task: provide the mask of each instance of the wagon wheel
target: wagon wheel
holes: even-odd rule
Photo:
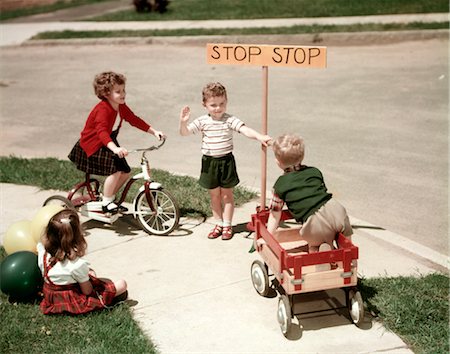
[[[292,312],[290,302],[288,296],[284,295],[281,295],[279,299],[277,315],[278,323],[279,321],[280,328],[284,336],[287,337],[290,331],[292,324]]]
[[[267,268],[265,264],[259,260],[255,260],[251,266],[251,277],[253,285],[258,294],[264,297],[268,295],[269,291],[269,281]]]
[[[359,326],[362,322],[364,318],[364,306],[362,297],[360,292],[356,289],[351,289],[348,291],[347,300],[347,305],[351,319],[356,326]]]

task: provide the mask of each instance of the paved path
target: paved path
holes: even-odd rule
[[[304,135],[307,140],[306,163],[323,169],[328,187],[347,208],[352,216],[405,237],[444,255],[448,255],[447,199],[448,51],[446,38],[423,41],[337,47],[329,42],[329,67],[324,70],[271,69],[269,75],[269,132],[274,136],[283,133],[287,127]],[[243,118],[248,125],[257,129],[261,126],[261,68],[242,68],[231,66],[208,66],[205,62],[204,43],[184,44],[168,42],[163,44],[87,44],[83,41],[70,45],[4,47],[1,51],[2,93],[0,142],[2,153],[29,157],[52,156],[66,158],[69,147],[77,138],[89,110],[97,100],[91,92],[91,81],[94,74],[110,67],[128,76],[128,101],[137,113],[168,134],[169,138],[162,151],[152,155],[153,166],[197,177],[200,162],[198,137],[181,137],[177,132],[179,111],[184,104],[190,104],[194,116],[204,112],[199,102],[201,87],[209,80],[221,80],[229,89],[229,110]],[[236,135],[235,152],[242,184],[249,187],[260,188],[259,147],[252,141]],[[136,130],[126,126],[121,133],[121,144],[133,147],[146,142],[148,138]],[[268,190],[279,173],[268,154]],[[41,90],[36,90],[36,83],[52,82]]]
[[[127,280],[134,317],[143,329],[152,339],[162,354],[179,353],[372,353],[380,352],[399,353],[412,353],[401,339],[387,330],[367,312],[361,329],[350,323],[345,307],[344,292],[339,289],[303,295],[296,300],[296,310],[300,314],[295,317],[292,333],[287,340],[281,333],[276,317],[278,300],[274,293],[268,298],[260,297],[253,288],[250,276],[250,265],[255,259],[259,259],[258,253],[248,253],[254,235],[242,230],[255,209],[256,201],[237,209],[234,221],[235,237],[230,241],[208,240],[206,235],[212,226],[211,221],[183,220],[180,228],[174,235],[163,237],[149,236],[139,229],[136,222],[127,217],[120,219],[112,226],[84,219],[87,231],[88,251],[87,257],[97,274],[115,279],[122,278]],[[362,224],[359,220],[352,219],[351,223],[360,225],[353,238],[359,249],[358,273],[361,277],[427,274],[441,268],[427,260],[392,244],[379,237],[384,233],[388,241],[390,234],[381,230],[374,234],[371,225]],[[0,184],[0,197],[3,205],[0,211],[0,234],[4,233],[6,227],[15,221],[32,219],[44,200],[57,192],[48,191],[42,192],[33,187]]]
[[[239,20],[217,20],[195,21],[145,21],[123,22],[43,22],[0,24],[0,45],[16,45],[22,43],[38,33],[45,31],[54,31],[73,30],[77,31],[100,30],[135,30],[158,29],[180,29],[217,28],[242,28],[265,27],[279,27],[299,25],[326,25],[330,24],[341,25],[363,23],[376,23],[380,24],[393,23],[416,22],[443,22],[448,21],[448,14],[413,14],[411,15],[402,15],[358,16],[331,18],[309,18],[275,19]]]

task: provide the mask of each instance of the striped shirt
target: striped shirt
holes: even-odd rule
[[[239,132],[241,128],[245,125],[243,121],[234,116],[225,113],[221,119],[219,120],[214,119],[208,115],[204,115],[196,119],[187,125],[187,129],[193,134],[200,132],[202,133],[202,145],[201,150],[204,155],[215,157],[223,156],[233,151],[233,131]]]

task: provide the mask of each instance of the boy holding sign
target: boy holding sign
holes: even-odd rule
[[[180,114],[180,134],[185,136],[202,132],[202,163],[199,184],[209,191],[213,216],[216,224],[208,236],[209,240],[222,236],[222,240],[230,240],[232,236],[232,219],[234,211],[234,203],[233,188],[239,183],[233,151],[233,130],[249,138],[260,141],[265,146],[271,140],[270,136],[261,134],[246,126],[244,122],[232,115],[226,113],[227,103],[227,93],[225,87],[219,83],[209,83],[202,90],[203,105],[208,113],[199,117],[188,124],[190,117],[190,108],[185,105]]]

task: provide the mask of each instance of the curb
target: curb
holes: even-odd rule
[[[19,46],[47,46],[70,45],[178,45],[187,45],[202,46],[212,42],[217,43],[243,43],[266,44],[279,44],[282,37],[283,44],[297,45],[300,43],[307,45],[322,45],[345,46],[391,44],[409,41],[419,41],[437,39],[449,39],[450,30],[445,29],[437,30],[388,31],[378,32],[356,32],[303,34],[293,35],[243,35],[221,36],[188,36],[184,37],[174,36],[127,37],[119,38],[72,39],[38,40],[27,40]]]
[[[350,219],[351,223],[355,229],[363,229],[362,232],[370,237],[381,240],[385,242],[401,249],[417,257],[424,259],[441,267],[446,271],[450,271],[450,257],[445,255],[405,237],[367,222],[356,218],[350,215]]]

